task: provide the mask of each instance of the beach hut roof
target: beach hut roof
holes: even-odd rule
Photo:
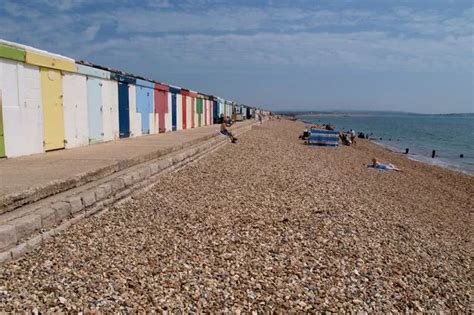
[[[173,93],[181,93],[182,88],[180,87],[175,86],[171,85],[169,85],[169,91]]]
[[[17,43],[11,42],[6,40],[0,39],[0,44],[2,44],[13,47],[25,50],[25,51],[29,51],[53,57],[59,58],[73,62],[75,62],[75,60],[71,58],[58,54],[53,53],[43,50],[38,49],[33,47]]]

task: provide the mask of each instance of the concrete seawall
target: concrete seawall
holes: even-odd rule
[[[149,138],[147,144],[140,146],[137,142],[145,140],[141,138],[127,140],[132,150],[139,148],[132,158],[108,160],[99,166],[90,167],[88,172],[73,174],[64,171],[56,180],[43,182],[35,188],[29,188],[14,195],[3,194],[3,212],[0,216],[0,263],[18,258],[40,245],[44,241],[84,218],[105,210],[111,205],[154,183],[157,177],[164,172],[170,172],[199,158],[229,142],[227,138],[219,135],[216,131],[217,125],[207,128],[196,129],[168,135],[177,135],[172,139],[162,140],[167,135],[159,135]],[[34,168],[35,159],[40,166],[49,165],[50,171],[54,173],[54,155],[49,163],[47,154],[31,158],[30,167]],[[104,144],[82,148],[86,150],[96,149],[103,154],[106,150],[108,155],[112,155],[123,149],[116,146]],[[251,129],[256,123],[246,122],[233,127],[234,134],[239,135]],[[88,164],[88,160],[77,160],[73,149],[62,153],[71,155],[69,163]],[[11,164],[17,162],[22,164],[26,158],[22,160],[2,161]],[[172,141],[177,136],[184,140],[177,144]],[[47,171],[42,169],[38,176]]]

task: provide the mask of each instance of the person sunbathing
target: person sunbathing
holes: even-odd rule
[[[370,167],[381,170],[386,170],[403,171],[394,165],[389,163],[390,164],[385,164],[381,163],[375,158],[372,159],[372,164],[367,166]]]
[[[229,137],[232,143],[236,143],[236,142],[238,139],[234,137],[232,133],[226,129],[231,126],[232,126],[232,122],[231,120],[227,121],[223,120],[221,124],[220,131],[221,134],[225,136]]]

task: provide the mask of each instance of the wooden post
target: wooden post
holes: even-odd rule
[[[436,155],[436,151],[434,149],[432,152],[432,157],[433,159]]]
[[[405,154],[408,154],[409,152],[409,148],[406,148],[405,150]]]

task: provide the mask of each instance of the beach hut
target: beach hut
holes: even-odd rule
[[[2,104],[2,100],[1,89],[0,91],[0,158],[5,157],[6,154],[5,147],[3,127],[3,113]],[[1,63],[1,59],[0,61]]]
[[[244,120],[243,115],[244,109],[243,105],[239,104],[235,104],[235,120],[238,121],[242,121]]]
[[[136,94],[136,88],[137,88],[135,84],[129,84],[129,108],[130,130],[130,137],[137,137],[142,135],[142,131],[141,114],[137,111]]]
[[[201,126],[204,126],[208,125],[207,121],[208,117],[208,105],[209,97],[206,95],[202,95],[203,99],[203,105],[201,121]]]
[[[105,80],[110,79],[110,74],[109,72],[86,65],[77,64],[78,73],[83,75],[86,79],[87,91],[86,95],[87,103],[87,109],[88,135],[89,143],[96,143],[104,140],[104,121],[108,121],[109,114],[106,119],[103,116],[104,110],[106,106],[104,106],[103,86]],[[75,97],[71,95],[67,97],[69,98]],[[72,85],[69,90],[74,88]]]
[[[181,88],[179,87],[174,86],[170,86],[169,90],[170,94],[170,99],[169,99],[171,106],[171,119],[172,129],[173,131],[177,130],[181,130],[183,125],[182,124],[183,119],[182,118],[182,107],[177,104],[182,104],[181,95]]]
[[[227,118],[227,112],[228,114],[227,105],[227,100],[224,100],[223,105],[223,112],[224,118]]]
[[[215,124],[220,123],[220,119],[221,115],[224,115],[224,101],[222,98],[218,97],[214,97],[213,104],[213,123]]]
[[[168,111],[165,115],[165,122],[166,130],[167,132],[172,131],[173,131],[172,120],[172,105],[171,98],[171,94],[168,90],[167,94],[168,100]]]
[[[236,105],[237,107],[236,103],[232,102],[231,105],[230,109],[231,115],[232,120],[235,121],[236,121],[237,117],[237,112]]]
[[[181,89],[181,105],[182,125],[182,129],[192,128],[191,127],[191,123],[190,123],[192,118],[191,115],[191,111],[192,101],[190,97],[189,90],[182,88],[184,89]]]
[[[207,101],[208,104],[207,109],[207,125],[209,125],[213,124],[213,102],[211,97],[209,96],[208,100]]]
[[[41,91],[41,77],[39,67],[31,65],[25,64],[26,52],[24,48],[5,41],[0,41],[0,135],[0,157],[6,156],[12,157],[43,152],[43,115]]]
[[[239,107],[240,107],[239,109],[239,113],[241,121],[245,120],[245,106],[242,104],[240,104]]]
[[[246,105],[242,105],[242,119],[245,120],[247,119],[247,107]]]
[[[196,98],[198,94],[196,91],[189,90],[189,96],[191,100],[188,105],[189,106],[188,111],[190,114],[188,118],[188,122],[191,126],[191,128],[195,128],[196,126]]]
[[[63,148],[65,144],[65,132],[63,100],[63,91],[62,74],[69,72],[76,72],[75,61],[71,59],[27,46],[0,40],[2,47],[2,60],[9,60],[10,64],[3,62],[1,75],[6,82],[2,86],[11,85],[7,88],[3,88],[3,96],[5,104],[3,108],[3,129],[5,140],[5,153],[9,156],[16,156]],[[14,97],[11,93],[16,93]]]
[[[230,117],[228,118],[232,118],[233,110],[233,105],[231,101],[227,101],[226,99],[225,104],[225,118]]]
[[[338,131],[326,130],[315,129],[311,129],[309,138],[308,139],[308,143],[312,145],[321,146],[327,146],[334,147],[338,146],[339,138],[339,136]]]
[[[219,109],[217,97],[213,96],[211,96],[211,102],[213,103],[212,110],[213,108],[212,118],[213,116],[212,123],[212,124],[216,124],[217,122],[218,116],[219,118],[219,112],[218,114]]]
[[[119,130],[119,107],[118,86],[118,82],[113,80],[108,79],[104,79],[102,82],[102,98],[103,110],[102,114],[103,120],[103,141],[109,141],[118,139],[120,135]],[[110,78],[110,72],[109,75]]]
[[[64,147],[68,148],[72,148],[87,145],[89,144],[89,139],[88,98],[88,84],[87,76],[77,73],[65,73],[63,76],[63,89],[64,95],[63,99],[64,105],[65,137],[66,142]]]
[[[141,117],[141,134],[150,134],[150,120],[152,116],[154,109],[154,89],[155,85],[153,82],[137,79],[136,82],[136,107],[137,113],[139,113]]]
[[[170,86],[158,83],[154,83],[154,128],[154,133],[162,133],[171,130],[171,126],[166,122],[166,117],[169,112],[168,95],[169,87]]]
[[[199,121],[198,106],[200,109],[200,105],[202,101],[200,94],[196,93],[196,96],[194,100],[193,113],[193,118],[192,122],[193,124],[193,128],[195,128],[199,126]]]
[[[63,91],[62,74],[66,72],[77,72],[75,61],[72,59],[31,48],[26,48],[25,62],[31,65],[38,66],[40,70],[41,84],[41,90],[43,109],[43,142],[45,151],[60,149],[65,148],[65,129],[63,99]]]
[[[17,107],[14,105],[19,104],[18,101],[11,103],[9,101],[7,106],[5,93],[7,93],[6,87],[9,85],[6,81],[13,77],[7,74],[13,70],[15,78],[17,75],[17,64],[25,61],[25,51],[5,44],[0,44],[0,157],[5,157],[6,155],[4,129],[3,118],[4,116],[15,115],[15,113],[7,113],[3,114],[3,107]],[[10,93],[17,94],[18,86],[13,89],[9,89]],[[14,83],[19,82],[16,79]]]
[[[198,106],[198,93],[194,91],[189,91],[192,93],[193,101],[191,109],[191,122],[192,128],[196,128],[198,125],[197,104]]]
[[[251,119],[253,118],[252,111],[253,109],[250,107],[246,107],[246,119]]]
[[[131,103],[135,103],[135,90],[134,86],[136,79],[119,72],[112,72],[110,75],[111,79],[117,81],[118,95],[119,137],[123,138],[131,136],[131,115],[133,115],[134,124],[134,128],[136,129],[135,116],[135,112],[131,113]],[[135,105],[133,109],[135,111]],[[139,126],[142,124],[138,124]]]
[[[95,129],[102,129],[100,136],[95,136],[89,137],[91,143],[99,141],[107,141],[119,139],[118,86],[118,82],[111,79],[111,69],[98,65],[93,64],[83,61],[77,61],[78,70],[87,80],[87,94],[86,99],[89,107],[93,108],[94,115],[87,113],[89,120],[94,121],[95,126],[86,126],[82,130]],[[97,110],[97,104],[100,104],[100,114]]]
[[[181,90],[182,100],[182,109],[183,129],[188,128],[194,128],[195,126],[195,101],[197,94],[196,92],[190,90],[184,89]],[[186,122],[185,126],[184,122]]]
[[[207,96],[206,100],[205,113],[206,113],[205,120],[205,125],[210,125],[212,124],[213,110],[213,105],[212,98],[211,96]]]
[[[202,94],[198,94],[197,98],[196,99],[196,125],[197,127],[201,127],[202,124],[204,104],[204,97]]]

